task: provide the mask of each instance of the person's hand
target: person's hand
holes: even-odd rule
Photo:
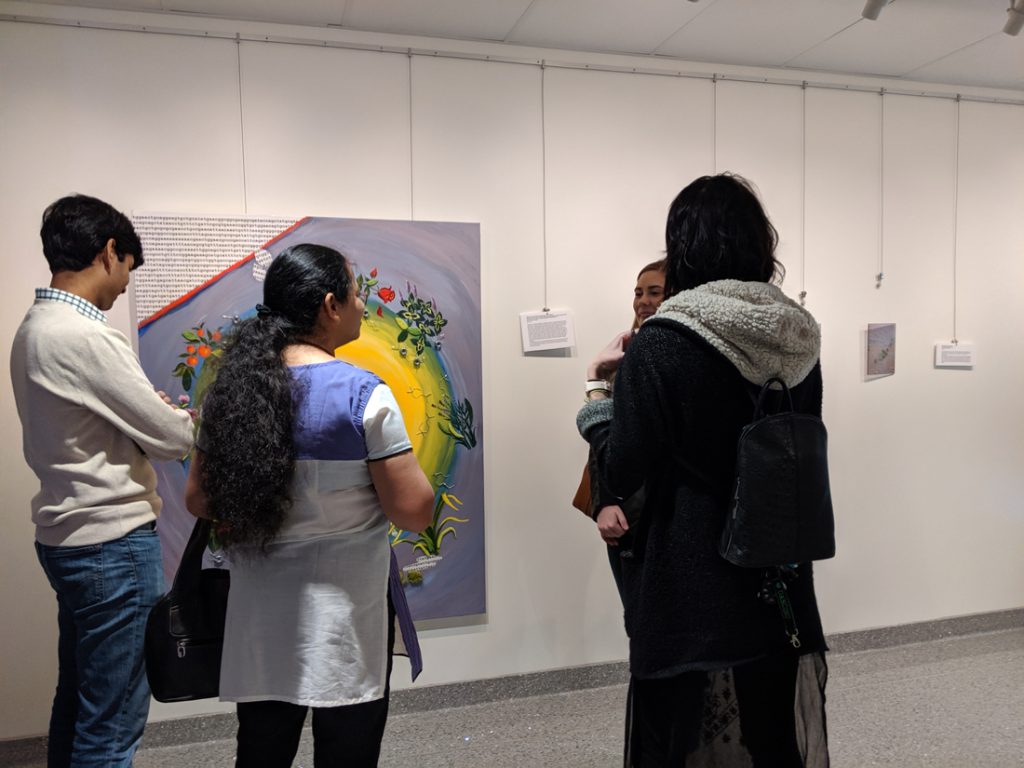
[[[618,368],[627,346],[633,335],[632,331],[625,331],[615,336],[593,359],[588,367],[588,379],[606,379],[614,373]]]
[[[170,406],[175,407],[171,399],[165,392],[161,390],[157,390],[158,395],[166,404]]]
[[[622,509],[618,506],[604,506],[599,512],[596,519],[601,537],[609,546],[617,546],[619,538],[627,532],[629,528],[628,522]]]

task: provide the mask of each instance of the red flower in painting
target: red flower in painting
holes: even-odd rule
[[[376,314],[380,317],[383,317],[383,308],[379,304],[376,310]]]
[[[377,269],[373,268],[370,272],[370,277],[372,278],[376,278],[378,273]]]
[[[390,287],[383,287],[378,290],[378,295],[380,299],[386,303],[390,302],[395,299],[396,295],[395,291]]]

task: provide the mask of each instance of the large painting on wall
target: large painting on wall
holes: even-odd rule
[[[337,357],[377,373],[391,388],[400,404],[416,456],[435,490],[434,523],[422,534],[391,528],[389,536],[400,566],[414,618],[423,621],[485,613],[482,382],[480,319],[479,225],[473,224],[316,218],[298,220],[148,215],[134,216],[147,261],[136,277],[135,300],[140,360],[153,383],[185,407],[199,407],[216,370],[215,362],[235,321],[252,315],[262,298],[262,281],[273,258],[290,245],[309,241],[338,249],[352,262],[358,289],[366,304],[360,339],[336,350]],[[158,467],[160,494],[165,504],[159,525],[165,551],[165,573],[172,576],[193,522],[182,502],[188,461],[164,463]]]

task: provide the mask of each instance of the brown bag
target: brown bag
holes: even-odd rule
[[[588,517],[592,517],[592,492],[590,475],[589,463],[584,467],[581,480],[579,485],[572,500],[572,505],[583,513]]]

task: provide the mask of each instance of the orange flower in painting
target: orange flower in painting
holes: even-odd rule
[[[201,327],[200,327],[195,330],[197,336],[201,338],[205,335],[205,330]]]
[[[211,348],[207,345],[201,345],[198,349],[198,353],[200,357],[204,358],[208,357],[211,353]]]
[[[381,287],[378,291],[378,295],[380,299],[386,303],[392,302],[396,296],[395,291],[390,287]]]
[[[196,350],[196,346],[191,344],[186,346],[186,352],[190,355],[194,354]]]
[[[198,358],[194,356],[189,356],[186,360],[187,365],[194,367],[198,362]]]
[[[222,336],[221,332],[218,330],[213,332],[212,336],[212,340],[215,342],[219,342],[221,340]]]

